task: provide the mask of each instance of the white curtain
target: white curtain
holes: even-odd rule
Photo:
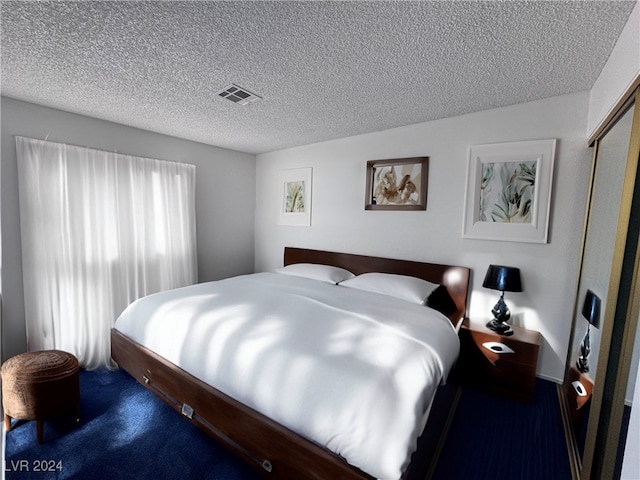
[[[159,291],[195,283],[197,279],[195,216],[195,165],[143,158],[20,137],[16,137],[27,339],[29,350],[60,349],[75,354],[84,368],[114,367],[110,357],[110,329],[118,315],[135,299]]]

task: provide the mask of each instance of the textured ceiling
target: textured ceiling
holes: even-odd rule
[[[1,95],[235,150],[260,153],[591,89],[636,2],[628,1],[383,2],[13,2],[1,1]],[[246,106],[239,106],[214,94],[233,82],[264,98]]]

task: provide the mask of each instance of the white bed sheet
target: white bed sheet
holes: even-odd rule
[[[379,479],[398,479],[407,466],[425,422],[436,389],[446,378],[458,355],[459,344],[455,329],[446,317],[432,309],[383,295],[346,288],[315,280],[274,273],[258,273],[161,292],[136,301],[125,310],[115,323],[116,329],[207,383],[305,437],[344,457],[349,463]]]

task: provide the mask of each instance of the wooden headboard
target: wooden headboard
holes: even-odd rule
[[[299,263],[311,263],[337,266],[348,270],[357,275],[370,272],[392,273],[417,277],[433,283],[444,285],[451,298],[456,303],[457,311],[448,315],[455,327],[459,320],[466,315],[471,270],[466,267],[427,263],[361,255],[289,247],[285,247],[284,254],[284,265]]]

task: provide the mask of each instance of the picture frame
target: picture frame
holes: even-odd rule
[[[311,220],[312,178],[312,168],[281,169],[278,176],[279,187],[278,208],[278,225],[303,226],[311,226]]]
[[[556,139],[539,140],[470,146],[469,151],[463,221],[463,238],[504,241],[538,243],[547,243]]]
[[[413,157],[409,158],[378,160],[367,161],[366,172],[366,185],[365,210],[426,210],[428,179],[428,165],[429,157]]]

